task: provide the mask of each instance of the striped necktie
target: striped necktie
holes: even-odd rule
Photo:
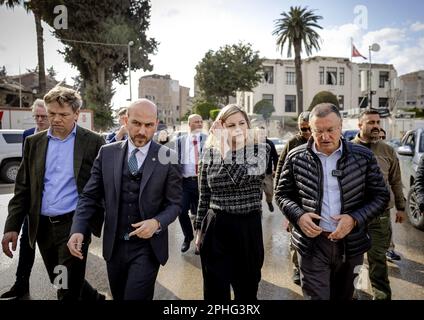
[[[138,173],[139,167],[138,169],[138,164],[136,156],[136,154],[139,150],[140,149],[136,148],[131,152],[131,155],[128,161],[128,166],[130,171],[132,175],[136,175]]]

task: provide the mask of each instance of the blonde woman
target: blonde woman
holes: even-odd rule
[[[200,252],[204,285],[204,300],[231,300],[231,286],[236,300],[257,300],[257,293],[264,257],[264,253],[261,220],[261,186],[265,175],[268,150],[265,143],[257,143],[253,136],[249,119],[245,111],[235,105],[228,105],[222,109],[212,127],[206,145],[206,150],[200,166],[200,201],[194,227],[196,231],[196,247]]]

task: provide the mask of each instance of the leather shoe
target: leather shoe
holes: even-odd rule
[[[272,202],[271,202],[266,203],[268,204],[269,211],[272,212],[274,211],[274,208]]]
[[[181,248],[181,252],[186,252],[190,247],[190,245],[191,241],[187,241],[185,240],[182,245]]]
[[[388,261],[397,261],[401,260],[400,254],[399,256],[394,250],[388,250],[386,253],[386,257]]]
[[[20,286],[16,284],[14,284],[9,291],[6,292],[1,295],[0,298],[2,300],[18,300],[23,298],[29,295],[29,286]]]

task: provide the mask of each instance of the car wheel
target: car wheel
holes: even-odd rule
[[[20,162],[16,161],[10,161],[6,163],[5,163],[2,168],[0,174],[2,180],[7,183],[14,183],[16,179],[17,174],[20,164]]]
[[[410,221],[413,226],[419,229],[424,230],[424,217],[423,213],[419,210],[416,200],[415,188],[411,187],[409,192],[408,195],[406,206],[406,210],[408,217]]]

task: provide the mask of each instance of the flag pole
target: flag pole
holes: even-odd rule
[[[351,73],[350,86],[350,100],[351,110],[353,107],[353,101],[354,103],[353,94],[353,69],[354,67],[352,62],[353,54],[353,39],[354,38],[350,37],[351,42],[350,51],[350,61],[351,67],[350,69]]]

